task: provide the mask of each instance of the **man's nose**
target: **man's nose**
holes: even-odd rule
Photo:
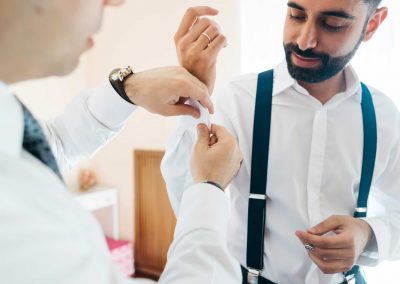
[[[305,23],[303,26],[297,39],[297,43],[300,49],[304,51],[310,49],[316,48],[318,44],[317,33],[316,27],[311,23]]]

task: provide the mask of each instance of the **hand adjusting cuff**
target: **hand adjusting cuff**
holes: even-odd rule
[[[134,104],[129,98],[125,92],[124,83],[125,80],[132,75],[134,75],[132,68],[129,66],[125,68],[119,68],[115,69],[111,72],[109,76],[109,80],[112,86],[117,93],[126,101],[132,104]]]

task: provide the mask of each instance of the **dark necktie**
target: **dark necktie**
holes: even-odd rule
[[[23,144],[23,148],[46,165],[62,180],[62,178],[55,158],[52,152],[49,144],[38,121],[34,118],[30,111],[26,108],[22,102],[21,102],[24,118],[24,127]]]

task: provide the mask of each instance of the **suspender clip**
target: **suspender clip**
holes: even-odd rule
[[[357,207],[355,210],[356,212],[361,213],[366,213],[367,211],[367,207]]]
[[[258,278],[260,274],[260,271],[255,269],[249,268],[248,267],[247,282],[249,284],[258,284]]]
[[[266,195],[264,194],[258,194],[250,193],[249,198],[251,199],[266,200]]]
[[[345,276],[345,281],[344,283],[350,284],[354,284],[356,283],[356,279],[355,274],[353,274]]]

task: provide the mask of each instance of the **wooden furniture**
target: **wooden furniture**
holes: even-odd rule
[[[135,274],[150,276],[153,278],[158,279],[166,264],[168,249],[172,241],[176,220],[167,195],[165,183],[162,177],[160,169],[161,160],[164,154],[162,151],[134,151],[135,191],[134,197],[135,211],[135,224],[134,228],[135,232],[134,250],[135,268]]]

